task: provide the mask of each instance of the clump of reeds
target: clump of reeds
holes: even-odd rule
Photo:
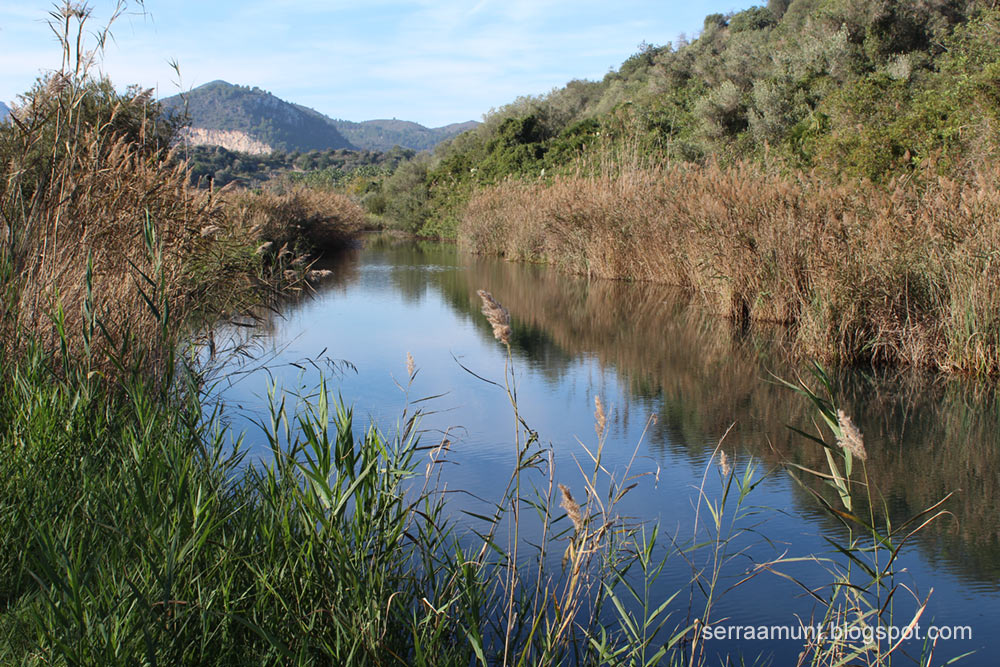
[[[86,48],[89,5],[64,2],[51,13],[52,27],[63,43],[62,69],[44,77],[14,105],[11,122],[0,125],[0,208],[4,225],[0,232],[0,337],[8,350],[18,349],[30,340],[62,356],[82,356],[111,374],[110,350],[130,350],[135,359],[150,365],[173,356],[179,337],[196,315],[207,319],[249,308],[264,298],[262,287],[321,279],[322,273],[309,273],[304,251],[340,245],[359,228],[363,215],[360,208],[344,196],[299,187],[259,194],[203,191],[192,187],[185,164],[170,150],[178,127],[163,119],[150,91],[133,88],[120,95],[108,80],[92,72],[102,44],[108,39],[110,24],[97,32],[98,48]],[[128,4],[119,1],[110,21],[122,15]]]
[[[830,184],[814,174],[780,174],[754,164],[717,165],[624,163],[544,180],[508,181],[479,190],[468,202],[459,234],[461,242],[474,251],[554,264],[568,271],[596,277],[661,282],[691,290],[716,311],[740,322],[781,322],[794,325],[796,347],[803,353],[845,363],[896,364],[989,374],[1000,373],[1000,264],[990,259],[1000,247],[1000,227],[990,222],[1000,216],[1000,168],[985,164],[975,176],[961,181],[935,175],[930,169],[883,184]]]
[[[299,244],[305,246],[300,250],[319,251],[336,249],[350,241],[364,225],[365,215],[363,209],[349,197],[324,189],[312,188],[299,184],[282,185],[278,183],[260,192],[237,191],[225,194],[224,199],[229,209],[227,215],[234,220],[241,221],[246,228],[252,230],[255,238],[265,239],[278,246]]]
[[[133,131],[152,134],[154,120],[143,110],[150,102],[146,92],[122,99],[109,99],[99,84],[87,79],[63,78],[64,87],[37,86],[14,112],[20,121],[2,128],[5,175],[0,200],[7,226],[2,239],[3,260],[9,264],[6,340],[11,345],[24,331],[50,346],[65,342],[85,344],[91,352],[104,345],[121,346],[126,338],[134,337],[148,347],[159,341],[162,326],[168,317],[180,318],[188,305],[189,286],[185,279],[185,262],[209,241],[201,233],[214,224],[219,213],[210,199],[188,191],[183,167],[173,164],[164,150],[151,149],[126,132],[115,132],[115,120],[121,115],[139,115]],[[96,117],[77,119],[89,103],[111,105],[94,113]],[[48,163],[49,174],[38,177],[38,160]],[[38,153],[39,144],[61,147],[53,153]],[[61,113],[43,112],[53,106]],[[86,98],[103,97],[97,103]]]
[[[11,122],[0,126],[0,209],[5,224],[0,234],[0,262],[3,266],[3,319],[0,325],[5,348],[12,353],[30,342],[66,357],[82,355],[111,372],[109,349],[119,355],[126,349],[150,363],[171,355],[175,341],[171,335],[193,306],[201,287],[189,278],[192,259],[204,256],[222,222],[217,200],[189,189],[186,169],[168,152],[175,127],[161,121],[150,91],[133,88],[119,95],[109,81],[91,72],[98,51],[85,48],[85,25],[91,14],[88,5],[65,2],[52,12],[52,27],[63,43],[63,68],[44,77],[14,105]],[[108,26],[98,31],[98,45],[108,38]],[[125,12],[125,2],[119,2],[111,21]]]

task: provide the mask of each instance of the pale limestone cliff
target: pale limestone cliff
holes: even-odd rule
[[[190,145],[209,145],[220,146],[229,150],[253,154],[264,154],[272,152],[272,147],[265,143],[255,139],[243,132],[231,130],[212,130],[201,128],[186,128],[181,131],[180,140]]]

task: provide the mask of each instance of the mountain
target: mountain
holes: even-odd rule
[[[0,102],[0,122],[4,122],[10,114],[10,110],[8,106],[2,102]]]
[[[261,89],[230,84],[224,81],[214,81],[185,93],[160,100],[167,115],[187,114],[191,125],[185,132],[187,140],[194,145],[218,145],[230,150],[258,154],[279,150],[302,152],[316,150],[343,149],[385,151],[397,146],[423,151],[478,125],[473,121],[436,128],[428,128],[412,122],[393,119],[358,122],[332,119],[308,107],[287,102]]]
[[[195,144],[214,143],[235,150],[265,154],[271,150],[300,151],[358,148],[343,136],[327,117],[311,109],[289,103],[261,89],[235,85],[222,81],[214,81],[185,93],[160,100],[168,117],[188,114],[190,121],[189,139]]]
[[[413,149],[418,151],[431,149],[440,143],[479,125],[476,121],[456,123],[436,128],[428,128],[414,122],[391,119],[381,119],[359,122],[336,120],[332,121],[340,132],[353,144],[368,150],[386,151],[396,146]]]

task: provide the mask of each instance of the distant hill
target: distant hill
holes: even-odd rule
[[[0,122],[4,122],[10,114],[10,110],[8,106],[2,102],[0,102]]]
[[[236,146],[232,149],[261,153],[269,150],[301,151],[357,148],[343,136],[327,117],[311,109],[286,102],[262,89],[235,85],[222,81],[214,81],[182,94],[160,100],[167,115],[188,114],[191,122],[192,144],[217,143],[229,148],[234,138],[245,147]]]
[[[186,137],[192,145],[218,145],[231,150],[259,154],[277,150],[306,152],[315,150],[350,149],[385,151],[397,146],[424,151],[479,124],[473,121],[436,128],[428,128],[412,122],[393,119],[358,122],[332,119],[308,107],[287,102],[261,89],[230,84],[224,81],[214,81],[185,93],[161,100],[165,111],[172,115],[187,113],[191,121]]]
[[[383,151],[399,146],[419,151],[431,149],[441,142],[478,126],[479,122],[473,121],[452,124],[436,128],[428,128],[414,122],[392,119],[381,119],[361,122],[338,120],[333,121],[340,132],[353,144],[364,149]]]

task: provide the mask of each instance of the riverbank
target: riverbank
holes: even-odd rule
[[[15,122],[0,125],[0,207],[5,225],[0,232],[0,281],[3,317],[0,326],[5,353],[14,356],[35,345],[64,362],[84,360],[109,376],[123,370],[115,365],[134,362],[152,368],[171,359],[193,327],[244,311],[279,294],[306,289],[314,253],[346,244],[364,226],[364,212],[348,196],[294,184],[279,184],[264,191],[203,190],[192,187],[186,165],[171,148],[176,128],[164,125],[148,90],[118,94],[109,81],[84,73],[56,73],[38,82],[11,114]]]
[[[594,395],[600,396],[606,414],[603,467],[638,483],[620,504],[619,515],[661,524],[661,533],[686,542],[691,534],[696,488],[708,468],[708,498],[716,498],[717,462],[711,457],[721,435],[728,462],[742,473],[749,456],[768,469],[788,460],[813,470],[825,470],[825,451],[787,428],[788,423],[811,432],[815,414],[773,380],[769,372],[792,378],[801,367],[783,365],[785,357],[759,329],[740,335],[682,295],[650,285],[574,278],[539,265],[499,261],[458,251],[453,244],[374,239],[342,256],[343,273],[318,287],[317,295],[286,310],[260,347],[280,351],[266,369],[244,378],[223,398],[244,411],[250,449],[268,457],[252,419],[269,413],[262,387],[272,382],[298,394],[309,392],[330,358],[352,361],[335,384],[386,433],[394,433],[404,401],[406,354],[411,351],[418,374],[409,396],[444,395],[418,404],[429,410],[420,423],[429,447],[445,434],[450,443],[440,474],[449,491],[449,512],[472,549],[479,544],[471,531],[484,532],[481,517],[491,514],[508,478],[497,473],[512,467],[511,416],[500,389],[462,370],[500,383],[506,357],[481,309],[476,287],[487,287],[511,315],[511,343],[522,415],[554,459],[555,479],[581,498],[579,464],[588,468],[585,446],[594,452]],[[993,585],[989,489],[997,469],[992,443],[992,398],[961,393],[957,377],[946,388],[918,374],[909,374],[903,384],[865,372],[839,376],[838,399],[866,437],[865,483],[884,494],[892,525],[903,525],[915,510],[940,500],[942,489],[963,488],[947,505],[956,516],[937,522],[907,543],[895,562],[919,590],[936,589],[925,615],[980,628],[998,604]],[[757,533],[797,554],[830,555],[830,547],[817,533],[839,540],[843,530],[784,474],[769,476],[747,501],[762,505]],[[725,595],[714,608],[717,618],[780,624],[811,613],[810,599],[766,575]],[[683,588],[673,621],[685,618],[690,570],[682,558],[671,558],[648,594],[661,602]],[[753,642],[741,645],[713,643],[705,648],[719,656],[778,651],[773,664],[794,664],[802,645],[762,646]],[[522,508],[522,553],[540,540],[537,522]],[[565,544],[554,532],[547,563],[558,573]],[[860,496],[854,510],[886,517],[881,499],[869,508]],[[837,494],[821,479],[807,485],[835,503]],[[534,489],[546,486],[548,479],[540,470],[523,478]],[[977,646],[951,644],[935,654],[949,657]],[[747,573],[739,559],[728,572],[734,582]],[[602,619],[609,634],[618,629],[614,615]],[[552,517],[565,526],[563,511],[557,509]]]
[[[0,203],[5,224],[0,242],[0,518],[0,662],[27,664],[652,664],[704,664],[713,659],[699,630],[715,622],[725,566],[739,562],[741,579],[790,564],[781,553],[746,570],[740,539],[757,539],[758,525],[745,501],[763,479],[755,460],[710,459],[697,494],[691,537],[661,533],[659,525],[637,521],[617,508],[634,486],[629,469],[604,467],[609,413],[594,400],[593,464],[557,479],[552,464],[555,454],[521,418],[508,311],[484,291],[481,306],[499,341],[491,341],[513,428],[495,436],[504,447],[501,489],[467,531],[453,520],[440,474],[452,443],[448,437],[422,442],[409,392],[420,369],[410,356],[400,386],[408,399],[393,433],[357,427],[350,409],[334,399],[325,379],[303,394],[270,392],[266,409],[256,414],[267,455],[250,458],[225,406],[211,402],[214,338],[201,350],[190,332],[260,303],[270,291],[285,293],[309,278],[309,250],[349,238],[358,209],[337,195],[294,188],[264,193],[197,191],[170,150],[173,128],[162,126],[148,92],[117,93],[108,81],[87,75],[87,61],[42,80],[0,132]],[[826,430],[810,437],[828,452],[829,472],[807,474],[835,482],[835,493],[818,497],[830,521],[843,521],[836,552],[818,570],[823,590],[811,588],[820,614],[853,629],[889,628],[914,617],[896,606],[905,593],[886,561],[910,535],[876,523],[870,487],[860,481],[868,454],[851,419],[810,394]],[[887,665],[899,646],[860,634],[859,644],[834,637],[803,647],[815,664],[842,664],[848,655]],[[53,13],[69,59],[81,42],[88,10],[67,2]],[[682,583],[663,600],[649,593],[660,573],[679,560]],[[360,332],[371,350],[374,328]]]
[[[1000,302],[995,286],[1000,283],[1000,233],[993,222],[1000,216],[999,171],[988,166],[973,179],[959,181],[933,175],[929,170],[880,185],[867,183],[832,185],[810,174],[778,174],[748,163],[730,167],[671,164],[605,166],[595,174],[509,181],[477,190],[465,208],[459,235],[466,248],[511,259],[549,263],[571,273],[607,278],[657,282],[689,289],[718,313],[742,325],[758,322],[783,322],[793,327],[795,347],[804,355],[841,364],[901,365],[985,376],[1000,374]]]

